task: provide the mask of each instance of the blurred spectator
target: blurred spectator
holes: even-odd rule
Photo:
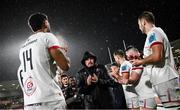
[[[68,79],[69,83],[69,86],[68,86],[71,93],[70,92],[71,96],[71,97],[66,100],[67,106],[68,104],[68,109],[80,109],[84,108],[83,97],[84,99],[83,95],[78,94],[77,83],[76,79],[74,78],[76,77],[70,76],[69,77],[69,81]]]
[[[75,78],[76,77],[70,76],[69,79],[69,85],[72,89],[75,94],[77,91],[77,82]]]
[[[71,88],[69,87],[68,80],[68,75],[64,74],[62,74],[61,77],[61,84],[62,84],[61,88],[64,95],[65,99],[72,97],[74,95]]]
[[[77,86],[75,77],[69,76],[68,75],[64,73],[65,74],[58,75],[60,76],[59,79],[60,79],[59,83],[61,84],[61,88],[66,101],[67,107],[69,109],[82,109],[83,107],[83,97],[78,94],[77,90]]]

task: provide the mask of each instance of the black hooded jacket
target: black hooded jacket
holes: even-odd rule
[[[90,57],[95,59],[96,62],[96,56],[88,52],[85,52],[84,56],[81,62],[84,67],[84,68],[80,70],[77,74],[77,82],[80,94],[84,94],[85,98],[84,100],[85,104],[85,108],[101,109],[102,108],[113,108],[114,106],[113,100],[113,96],[112,92],[109,87],[113,87],[118,85],[120,85],[110,78],[104,65],[95,64],[93,67],[89,68],[86,67],[84,62],[85,62],[86,59],[90,58]],[[87,85],[87,77],[94,73],[96,74],[98,78],[98,82],[96,83],[90,84],[92,85]]]

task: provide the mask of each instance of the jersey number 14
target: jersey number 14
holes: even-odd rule
[[[26,72],[27,67],[30,67],[31,71],[33,69],[32,60],[32,49],[30,48],[29,50],[25,50],[23,53],[23,57],[24,67],[24,72]],[[28,66],[28,64],[29,64],[29,65]]]

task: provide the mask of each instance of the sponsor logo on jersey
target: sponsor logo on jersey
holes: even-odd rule
[[[156,41],[156,37],[155,33],[152,33],[150,37],[149,38],[149,43],[153,43],[151,42]]]
[[[28,77],[28,78],[25,82],[25,92],[27,96],[31,96],[35,91],[36,90],[36,86],[34,82],[32,77]]]

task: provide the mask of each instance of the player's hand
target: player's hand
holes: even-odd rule
[[[129,62],[132,62],[132,65],[135,66],[139,66],[143,64],[142,60],[136,59],[134,59]]]
[[[128,79],[123,78],[123,79],[118,80],[118,81],[120,84],[124,84],[124,85],[128,84]]]
[[[122,79],[123,84],[126,84],[124,85],[128,84],[129,80],[127,79]]]

